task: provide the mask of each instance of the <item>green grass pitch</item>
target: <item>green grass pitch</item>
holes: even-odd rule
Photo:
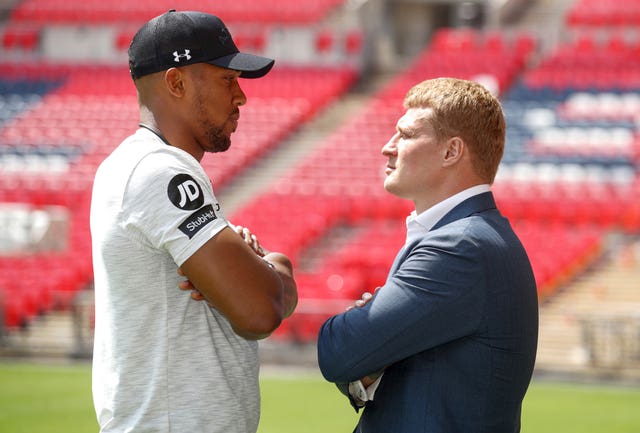
[[[98,431],[92,404],[90,366],[86,363],[70,365],[49,365],[29,363],[0,362],[0,433],[86,433]],[[522,433],[640,433],[640,388],[587,385],[534,381],[524,403]],[[262,377],[262,414],[259,433],[351,433],[358,417],[341,394],[322,379],[318,373],[289,374],[284,375],[265,370]]]

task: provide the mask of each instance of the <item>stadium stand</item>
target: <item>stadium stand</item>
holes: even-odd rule
[[[597,28],[616,26],[637,26],[640,22],[640,5],[635,0],[628,0],[611,3],[605,0],[580,0],[575,2],[566,17],[566,21],[569,26],[587,26]]]
[[[94,68],[75,68],[67,74],[65,80],[32,81],[28,83],[39,83],[39,89],[33,90],[34,84],[23,86],[25,92],[19,93],[20,86],[9,80],[2,80],[11,91],[4,94],[3,99],[11,102],[3,113],[4,122],[0,131],[0,160],[5,174],[0,179],[0,197],[3,202],[28,203],[34,207],[59,205],[72,209],[74,227],[68,230],[84,241],[77,251],[71,250],[67,259],[77,257],[89,260],[82,268],[84,277],[69,281],[67,293],[56,293],[59,297],[87,287],[90,281],[90,255],[87,213],[92,176],[99,163],[113,148],[136,127],[137,107],[133,87],[125,69],[100,67]],[[256,90],[256,96],[243,112],[243,119],[254,127],[245,133],[239,132],[234,141],[237,152],[224,158],[205,158],[203,165],[220,188],[259,157],[275,147],[299,125],[348,88],[357,75],[351,70],[333,71],[317,68],[292,70],[276,69],[261,92]],[[26,256],[24,262],[0,258],[2,269],[15,268],[30,272],[38,271],[41,275],[57,272],[61,263],[43,259],[32,267],[25,267],[34,257]],[[25,312],[23,320],[13,319],[18,313],[9,314],[5,323],[9,326],[24,324],[34,315]],[[43,72],[44,77],[57,77],[58,70],[35,64],[34,69]],[[55,306],[68,306],[69,298],[59,299]],[[99,80],[101,86],[95,87],[94,80]],[[78,260],[66,260],[67,265]],[[47,302],[43,310],[52,305]]]
[[[443,75],[485,80],[502,94],[509,120],[510,132],[504,163],[495,190],[501,207],[512,220],[531,256],[542,300],[582,272],[600,256],[607,230],[615,227],[634,233],[638,230],[637,209],[637,161],[638,151],[635,127],[629,117],[606,115],[598,118],[597,112],[590,112],[591,122],[587,123],[577,110],[571,111],[575,83],[564,85],[556,81],[538,82],[531,78],[560,58],[569,63],[567,58],[553,54],[538,66],[526,68],[536,43],[529,33],[510,38],[494,33],[486,34],[469,29],[444,29],[435,33],[431,43],[406,70],[402,71],[357,115],[327,139],[316,152],[280,181],[274,189],[237,213],[240,222],[262,233],[263,239],[279,246],[295,258],[316,240],[329,236],[336,226],[346,225],[365,234],[337,252],[327,253],[311,274],[303,276],[310,289],[301,296],[315,300],[355,299],[361,293],[382,284],[396,249],[385,242],[387,233],[392,233],[391,241],[403,238],[401,233],[388,227],[400,227],[410,208],[387,197],[379,186],[381,180],[379,148],[392,133],[400,108],[398,104],[407,88],[418,80]],[[286,240],[272,223],[286,209],[294,209]],[[583,64],[567,66],[568,71],[582,70]],[[314,338],[314,333],[306,324],[304,335]],[[610,91],[615,84],[597,84]],[[380,228],[382,223],[391,224],[385,229]],[[572,52],[562,45],[560,51]],[[280,332],[292,332],[290,326]],[[560,253],[556,245],[564,245]],[[567,71],[567,77],[577,75]]]
[[[62,251],[38,250],[19,251],[14,255],[0,255],[0,265],[4,323],[9,328],[24,328],[34,317],[52,310],[70,308],[75,293],[90,286],[92,277],[88,210],[93,173],[101,161],[119,142],[136,128],[137,106],[134,87],[125,67],[108,63],[93,65],[47,61],[34,57],[17,61],[3,61],[0,68],[0,202],[21,206],[27,215],[35,210],[62,207],[69,211],[66,246]],[[357,79],[358,71],[351,67],[336,68],[329,66],[279,66],[257,86],[248,80],[244,90],[252,95],[251,102],[242,110],[243,122],[253,126],[238,133],[234,140],[235,154],[222,158],[205,158],[203,165],[220,190],[243,170],[279,145],[284,138],[347,90]],[[134,21],[147,19],[163,7],[154,2],[133,7],[130,2],[87,2],[24,1],[14,10],[4,33],[4,47],[7,51],[36,48],[15,40],[15,36],[37,27],[42,30],[46,24],[67,22],[96,24],[111,21],[121,23],[124,16]],[[278,17],[302,23],[309,19],[317,20],[339,1],[315,2],[312,8],[300,8],[300,2],[291,2],[288,12]],[[226,5],[216,5],[231,15],[241,4],[228,1]],[[30,290],[12,284],[22,275]],[[262,19],[266,22],[277,17],[265,13]],[[272,11],[274,7],[265,3],[265,11]]]
[[[72,1],[52,0],[27,0],[22,2],[12,11],[11,21],[46,24],[57,23],[79,23],[83,25],[96,25],[110,23],[139,25],[158,14],[158,11],[164,11],[175,8],[176,2],[165,0],[147,0],[132,2],[125,0],[110,1],[94,0],[85,1],[77,0]],[[248,0],[228,0],[212,2],[203,2],[195,0],[182,0],[179,7],[183,10],[200,10],[221,16],[225,22],[260,23],[294,23],[298,25],[317,22],[324,18],[331,10],[344,3],[344,0],[318,0],[313,2],[293,0],[273,0],[256,2]]]
[[[431,34],[427,45],[414,55],[366,100],[366,104],[326,134],[309,154],[285,171],[273,184],[229,215],[232,222],[250,227],[268,247],[289,253],[298,268],[300,302],[298,310],[276,333],[273,339],[306,343],[314,341],[320,323],[364,292],[383,284],[387,270],[404,236],[404,219],[411,210],[410,204],[387,195],[381,186],[383,160],[379,150],[393,133],[405,91],[419,80],[446,75],[480,81],[501,97],[507,118],[507,147],[494,189],[500,207],[512,221],[531,258],[543,303],[559,295],[568,282],[590,270],[604,257],[612,232],[636,237],[640,229],[640,143],[637,122],[640,105],[639,22],[640,1],[579,0],[572,3],[564,19],[566,32],[546,50],[536,30],[513,31],[444,26]],[[93,171],[108,152],[136,127],[137,110],[133,85],[121,61],[138,24],[172,6],[164,2],[26,0],[18,3],[2,30],[3,59],[0,65],[0,206],[0,221],[7,214],[33,225],[34,211],[65,208],[69,214],[64,246],[10,255],[0,252],[0,298],[6,326],[12,330],[25,328],[40,314],[71,307],[75,295],[91,285],[90,246],[87,216]],[[248,80],[242,85],[250,96],[230,153],[205,157],[202,163],[219,191],[250,178],[251,168],[271,155],[330,106],[350,92],[362,77],[361,63],[351,60],[364,52],[367,38],[358,28],[337,29],[330,17],[346,4],[339,0],[250,2],[236,0],[216,2],[215,12],[232,24],[237,44],[245,49],[265,53],[274,48],[282,32],[292,44],[305,42],[314,55],[288,58],[257,84]],[[89,66],[84,62],[51,62],[41,57],[48,24],[111,27],[112,61]],[[202,9],[208,5],[189,1],[179,7]],[[6,234],[0,240],[19,242]]]
[[[273,190],[251,202],[232,218],[240,223],[253,228],[265,243],[288,253],[298,262],[303,251],[316,241],[331,235],[332,231],[345,225],[365,233],[342,251],[326,253],[322,264],[304,277],[306,286],[301,293],[303,299],[312,299],[317,305],[321,299],[330,299],[333,306],[335,299],[342,299],[344,304],[357,297],[364,291],[383,284],[387,269],[393,258],[397,247],[393,247],[402,237],[402,222],[410,211],[409,204],[388,197],[380,186],[382,178],[380,148],[392,134],[401,109],[400,102],[407,89],[418,80],[445,75],[455,75],[462,78],[486,80],[498,92],[506,90],[524,67],[533,47],[530,35],[519,35],[512,40],[494,33],[486,37],[483,33],[471,30],[443,29],[435,34],[432,43],[403,71],[373,97],[369,104],[324,141],[317,150],[289,173],[285,174]],[[294,213],[288,215],[288,228],[286,234],[272,222],[279,219],[283,209]],[[380,223],[397,228],[391,231],[390,244],[383,242],[389,229],[382,230]],[[306,331],[294,334],[298,338],[303,334],[314,339],[314,329],[305,324]],[[291,332],[293,325],[277,332]],[[513,50],[510,46],[523,46],[527,48]]]

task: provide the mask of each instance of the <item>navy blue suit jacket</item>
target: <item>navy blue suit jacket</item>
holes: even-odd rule
[[[535,280],[527,254],[507,220],[498,212],[491,191],[467,199],[448,213],[424,236],[404,246],[397,255],[385,284],[368,304],[330,318],[321,328],[318,340],[318,362],[324,377],[331,382],[344,383],[359,379],[382,369],[386,370],[372,402],[368,402],[355,431],[366,433],[512,433],[520,431],[521,404],[530,381],[535,361],[538,331],[538,304]]]

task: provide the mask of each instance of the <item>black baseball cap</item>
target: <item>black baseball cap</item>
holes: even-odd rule
[[[178,12],[171,10],[152,19],[143,25],[134,36],[128,51],[130,72],[133,79],[174,67],[200,63],[207,63],[241,72],[242,78],[259,78],[269,73],[275,61],[265,57],[239,52],[227,28],[220,18],[210,14],[196,11],[186,11]]]

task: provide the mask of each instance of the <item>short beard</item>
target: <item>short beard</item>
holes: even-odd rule
[[[231,142],[230,137],[225,135],[222,128],[214,124],[210,120],[206,120],[205,116],[204,103],[200,95],[196,101],[196,108],[201,119],[201,126],[205,133],[205,143],[203,143],[203,149],[205,152],[216,153],[223,152],[229,149]]]
[[[221,128],[211,125],[206,125],[206,142],[209,144],[204,148],[205,152],[215,153],[224,152],[230,148],[231,142],[230,137],[226,136]]]

